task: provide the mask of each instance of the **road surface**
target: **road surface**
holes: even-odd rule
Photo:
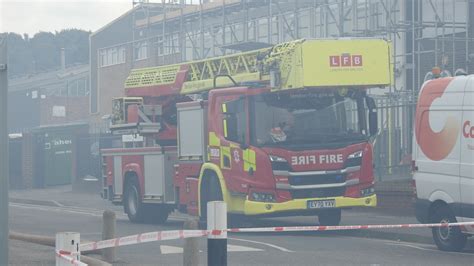
[[[349,233],[323,232],[287,233],[229,234],[228,249],[228,259],[229,265],[299,265],[332,264],[384,265],[388,264],[421,265],[445,265],[449,264],[464,265],[474,265],[474,250],[468,249],[461,253],[451,253],[438,251],[434,245],[375,239],[360,237],[355,237]],[[30,204],[10,203],[10,230],[18,232],[52,236],[59,231],[73,231],[80,232],[83,240],[99,240],[101,236],[101,224],[102,210],[93,208],[54,206],[46,206]],[[118,248],[117,254],[118,260],[116,265],[182,265],[182,240],[173,240],[164,242],[156,242]],[[164,225],[142,224],[131,224],[118,207],[111,206],[117,213],[117,236],[123,236],[146,232],[181,229],[185,220],[180,217],[173,217]],[[315,218],[307,217],[298,218],[268,219],[256,222],[255,226],[292,225],[314,224]],[[201,238],[199,242],[200,256],[200,264],[206,265],[206,239]]]

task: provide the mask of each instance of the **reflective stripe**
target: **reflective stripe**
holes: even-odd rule
[[[225,118],[223,121],[224,137],[227,138],[228,135],[227,130],[227,121]]]
[[[254,170],[252,171],[256,171],[256,155],[255,151],[250,149],[247,149],[243,151],[244,170],[245,171],[249,171],[251,167]]]
[[[227,147],[221,146],[220,149],[221,158],[220,163],[221,165],[219,166],[223,169],[230,169],[232,164],[231,155],[231,151],[230,147]],[[224,164],[224,158],[228,157],[226,158],[228,158],[229,165],[226,167]]]
[[[217,136],[215,132],[209,132],[209,146],[220,146],[220,140]]]

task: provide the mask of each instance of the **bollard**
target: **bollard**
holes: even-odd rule
[[[102,236],[102,240],[114,239],[115,237],[116,220],[116,216],[115,212],[110,210],[107,210],[103,212],[103,223]],[[102,252],[102,258],[106,261],[111,263],[115,261],[116,252],[115,247],[110,247],[112,248],[103,249]]]
[[[207,203],[207,229],[211,231],[211,232],[208,236],[208,266],[227,266],[227,231],[223,231],[227,229],[227,212],[226,203],[222,201],[213,201]],[[216,234],[212,233],[213,230]]]
[[[199,265],[199,255],[198,242],[198,238],[192,237],[194,238],[188,238],[184,239],[183,254],[183,266],[194,266]],[[195,220],[187,220],[184,224],[184,229],[187,230],[197,230],[198,228],[198,222]]]
[[[80,234],[73,232],[62,232],[56,234],[55,248],[59,251],[63,251],[70,254],[67,255],[79,261],[80,261]],[[56,266],[62,266],[71,265],[71,263],[64,259],[56,255]]]

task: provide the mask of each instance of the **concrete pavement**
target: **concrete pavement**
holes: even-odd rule
[[[54,265],[55,261],[54,248],[42,245],[35,244],[27,242],[16,240],[9,240],[9,265],[16,266],[31,266],[50,265]]]

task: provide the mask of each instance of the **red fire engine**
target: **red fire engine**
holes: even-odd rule
[[[259,50],[180,64],[132,70],[125,83],[125,97],[114,99],[111,130],[115,134],[141,138],[134,146],[102,150],[104,166],[104,197],[116,204],[122,204],[131,222],[141,222],[148,219],[163,223],[174,209],[205,219],[207,201],[222,200],[228,204],[228,213],[253,216],[317,215],[321,225],[337,225],[341,219],[341,209],[359,206],[375,207],[372,140],[377,131],[377,115],[374,100],[365,93],[368,88],[382,88],[392,83],[391,43],[381,39],[345,39],[298,40]]]

